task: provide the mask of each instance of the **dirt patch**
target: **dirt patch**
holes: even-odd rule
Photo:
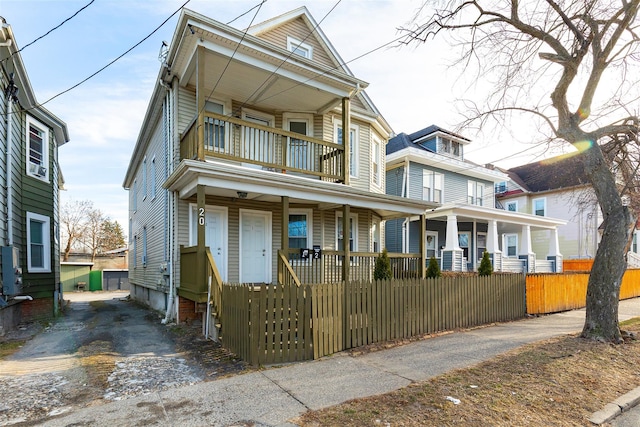
[[[453,425],[480,426],[544,425],[549,426],[581,426],[590,425],[587,419],[594,412],[603,408],[605,404],[640,385],[640,342],[629,337],[623,345],[613,345],[585,340],[574,335],[528,345],[472,367],[453,371],[428,381],[417,383],[392,393],[365,399],[357,399],[328,409],[308,412],[295,422],[303,426],[359,426],[363,425],[416,426],[430,425],[447,426]],[[635,321],[624,325],[625,330],[640,333],[640,324]]]
[[[249,364],[243,361],[220,344],[204,338],[202,334],[202,325],[198,322],[193,322],[189,324],[171,325],[168,330],[172,338],[176,344],[176,348],[186,360],[196,364],[202,369],[205,379],[210,380],[245,372],[253,369]]]
[[[105,340],[106,336],[102,336],[81,346],[77,352],[81,366],[85,369],[87,383],[93,387],[103,390],[109,386],[108,380],[109,376],[113,370],[118,356],[113,350],[113,344],[111,339]]]

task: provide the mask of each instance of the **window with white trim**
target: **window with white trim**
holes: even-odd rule
[[[135,179],[132,186],[132,208],[133,212],[136,212],[137,210],[137,196],[138,196],[137,192],[138,190],[137,179]]]
[[[133,237],[133,267],[136,268],[137,266],[137,262],[138,242],[138,237],[139,236],[135,235]]]
[[[423,200],[428,201],[439,203],[442,203],[442,197],[444,176],[443,174],[428,170],[423,170]]]
[[[291,52],[298,55],[308,59],[312,59],[313,53],[313,47],[301,41],[287,35],[287,49]]]
[[[516,201],[512,201],[510,202],[506,202],[505,206],[505,210],[512,212],[518,212],[518,202]]]
[[[142,246],[142,266],[146,268],[148,260],[147,257],[147,226],[143,227]]]
[[[538,199],[534,199],[532,203],[533,207],[533,211],[532,213],[537,216],[546,216],[546,198],[540,198]]]
[[[151,200],[155,199],[156,195],[156,160],[155,156],[154,156],[151,161],[150,170],[150,190]]]
[[[38,179],[48,181],[49,177],[48,158],[49,154],[49,132],[48,128],[38,121],[27,115],[26,122],[26,134],[27,145],[26,162],[28,175]]]
[[[357,143],[358,139],[358,128],[355,124],[350,127],[350,175],[353,177],[357,177],[358,169],[357,161],[358,157],[357,155],[358,145]],[[335,143],[341,145],[343,144],[342,129],[342,122],[339,120],[337,120],[335,126],[334,132],[335,138]]]
[[[358,247],[357,238],[357,214],[351,214],[349,224],[350,224],[349,237],[349,247],[351,251],[355,251]],[[343,247],[343,241],[344,235],[343,230],[342,213],[337,211],[336,216],[336,247],[338,251],[341,251]]]
[[[380,236],[381,230],[381,224],[379,220],[374,219],[372,223],[372,228],[371,232],[372,236],[371,235],[372,246],[371,248],[372,252],[377,253],[381,252],[381,240]]]
[[[426,255],[427,259],[430,259],[432,257],[438,258],[438,233],[434,231],[425,231]]]
[[[517,252],[518,238],[517,234],[505,234],[504,237],[505,255],[508,257],[517,257],[518,253]]]
[[[372,150],[372,165],[371,169],[372,177],[372,181],[376,186],[380,186],[380,170],[381,144],[379,139],[375,135],[372,139],[371,152]]]
[[[142,185],[141,183],[142,189],[142,197],[143,201],[146,199],[147,195],[147,178],[148,168],[146,155],[143,160],[142,171]]]
[[[469,180],[468,183],[468,203],[474,205],[483,206],[484,202],[483,203],[484,193],[484,184],[480,182]]]
[[[51,272],[51,250],[50,227],[50,218],[45,216],[30,212],[27,212],[27,239],[28,243],[27,250],[27,259],[28,271],[31,273],[47,273]]]

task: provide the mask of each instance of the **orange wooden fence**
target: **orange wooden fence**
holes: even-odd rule
[[[573,259],[569,260],[563,260],[562,265],[563,263],[563,271],[567,272],[570,271],[590,271],[593,264],[593,259]]]
[[[586,293],[589,273],[577,273],[554,274],[531,274],[526,277],[526,305],[528,314],[542,314],[553,313],[586,307]],[[625,272],[620,291],[620,299],[626,299],[640,296],[640,269],[630,269]]]

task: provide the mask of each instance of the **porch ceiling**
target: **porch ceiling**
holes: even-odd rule
[[[520,232],[523,226],[528,225],[533,230],[547,230],[556,228],[558,226],[566,224],[567,220],[539,216],[518,212],[514,212],[493,208],[472,205],[458,204],[448,204],[426,212],[426,219],[446,221],[448,216],[455,215],[459,222],[487,222],[494,219],[497,222],[499,231],[505,233],[516,232]]]
[[[301,111],[323,113],[338,105],[342,97],[349,97],[355,90],[366,87],[367,83],[336,70],[321,68],[316,64],[308,60],[281,49],[277,49],[257,38],[212,21],[206,23],[189,20],[190,30],[183,36],[172,66],[173,72],[177,74],[182,85],[196,87],[197,79],[197,46],[205,47],[204,63],[205,73],[204,94],[222,98],[226,97],[250,105],[278,111]],[[192,28],[195,34],[189,34]]]
[[[185,159],[163,185],[166,189],[177,192],[181,199],[187,199],[195,195],[198,185],[205,185],[205,194],[239,199],[239,193],[246,193],[246,200],[279,203],[282,196],[288,196],[291,203],[314,204],[320,209],[333,209],[345,205],[373,210],[383,219],[403,218],[421,214],[435,206],[430,203],[411,200],[394,196],[366,192],[341,184],[322,181],[293,175],[255,169],[227,163],[211,161],[203,162]]]

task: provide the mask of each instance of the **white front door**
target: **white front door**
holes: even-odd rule
[[[271,212],[240,210],[240,283],[271,283]]]
[[[227,212],[226,208],[220,208],[206,207],[205,212],[205,246],[209,247],[219,272],[223,281],[227,282],[227,256],[228,252],[227,235]],[[197,245],[197,221],[196,206],[192,205],[191,222],[190,245]]]

